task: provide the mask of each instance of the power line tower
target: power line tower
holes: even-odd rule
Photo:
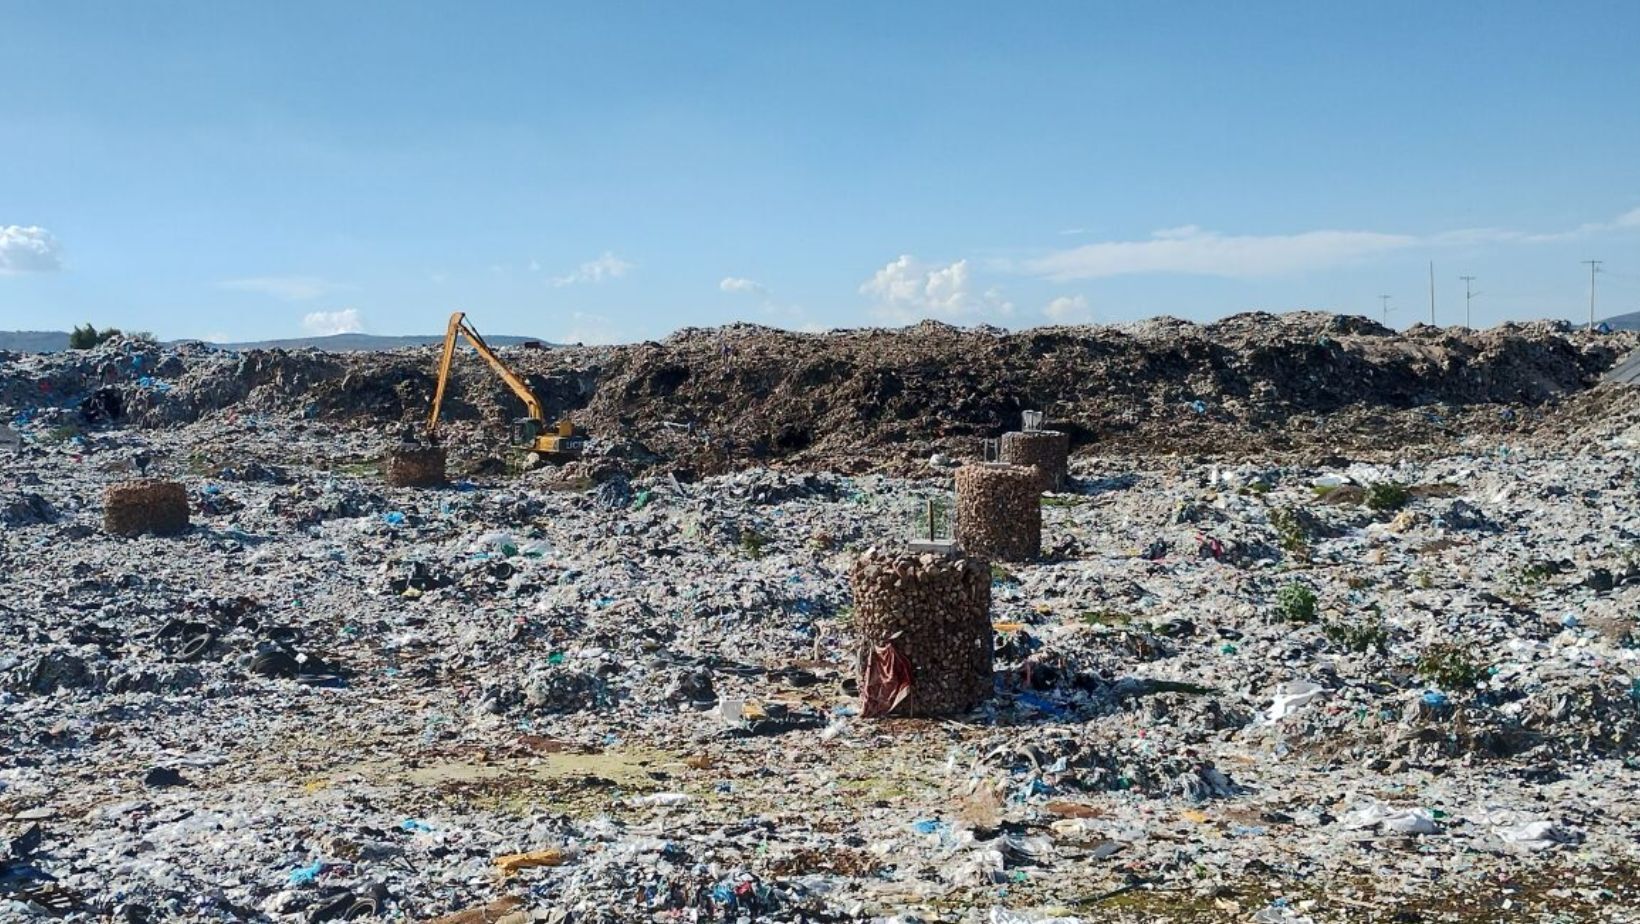
[[[1383,322],[1387,327],[1388,321],[1390,295],[1380,295]]]
[[[1466,275],[1458,277],[1466,283],[1465,300],[1465,315],[1466,319],[1465,326],[1472,329],[1471,299],[1478,294],[1471,291],[1471,284],[1477,277],[1470,275]]]
[[[1429,266],[1430,319],[1431,326],[1436,325],[1436,304],[1435,281],[1435,271],[1433,261],[1430,261]]]
[[[1599,265],[1605,261],[1602,260],[1587,260],[1582,262],[1590,266],[1590,310],[1589,331],[1593,332],[1595,325],[1595,295],[1596,291],[1595,280]]]

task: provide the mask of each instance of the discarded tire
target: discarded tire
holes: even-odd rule
[[[441,447],[399,447],[389,453],[386,470],[386,480],[390,485],[400,487],[436,487],[446,484],[447,451]]]
[[[111,485],[104,490],[104,527],[108,533],[125,536],[148,534],[167,536],[183,533],[189,526],[189,511],[186,491],[180,483],[153,479],[143,479]]]
[[[1038,469],[1041,491],[1059,491],[1064,488],[1068,470],[1069,434],[1048,430],[1008,432],[1002,436],[1000,450],[1002,463],[1033,467]]]
[[[982,559],[959,555],[896,553],[870,550],[855,561],[851,574],[855,626],[859,636],[858,671],[864,716],[899,715],[928,716],[966,712],[985,700],[992,691],[992,629],[990,619],[991,566]]]
[[[980,464],[961,467],[956,471],[956,538],[960,548],[973,555],[1008,561],[1024,561],[1039,557],[1041,542],[1040,476],[1035,468],[1001,464]]]

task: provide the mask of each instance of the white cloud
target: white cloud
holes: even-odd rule
[[[1409,247],[1418,242],[1416,237],[1363,231],[1314,231],[1291,235],[1257,236],[1227,236],[1192,226],[1156,231],[1149,240],[1101,242],[1052,253],[1023,263],[1025,271],[1059,281],[1144,273],[1175,273],[1250,278],[1326,268]]]
[[[1316,230],[1284,235],[1228,235],[1191,225],[1154,231],[1148,239],[1129,241],[1105,241],[1047,253],[1043,256],[1003,265],[1009,268],[1058,281],[1151,273],[1187,274],[1239,278],[1267,277],[1338,267],[1406,249],[1502,243],[1527,244],[1574,240],[1608,232],[1640,227],[1640,207],[1606,221],[1586,223],[1565,231],[1534,232],[1495,228],[1456,229],[1423,236],[1358,230]]]
[[[736,293],[751,293],[763,295],[768,293],[767,287],[753,280],[739,277],[726,277],[719,282],[720,291]]]
[[[337,334],[362,332],[364,327],[361,315],[357,309],[348,308],[327,312],[321,311],[311,312],[303,317],[302,328],[311,336],[328,336]]]
[[[290,301],[306,301],[337,291],[342,288],[319,277],[307,276],[266,276],[226,280],[218,284],[219,288],[260,293]]]
[[[756,297],[760,314],[760,322],[771,326],[794,331],[817,332],[825,330],[824,326],[811,319],[806,309],[800,305],[777,299],[774,292],[765,285],[750,279],[732,276],[723,278],[718,285],[721,291],[738,295],[748,295]]]
[[[59,245],[54,236],[46,229],[36,226],[0,225],[0,275],[52,272],[61,269],[62,265]]]
[[[1075,296],[1062,296],[1052,299],[1043,309],[1044,315],[1056,322],[1064,324],[1074,324],[1087,323],[1092,317],[1086,297],[1082,295]]]
[[[581,264],[576,270],[566,275],[553,277],[550,284],[559,287],[584,283],[597,283],[622,277],[636,266],[632,263],[621,259],[607,251],[598,258]]]
[[[1008,315],[1014,309],[998,289],[992,288],[977,296],[972,290],[970,270],[966,260],[960,260],[945,266],[924,265],[909,255],[900,255],[860,286],[859,292],[874,298],[878,314],[889,320],[907,322],[923,318],[954,320],[969,319],[984,315]]]

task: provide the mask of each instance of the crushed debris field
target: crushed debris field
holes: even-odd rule
[[[436,353],[225,352],[116,340],[89,351],[0,357],[0,361],[0,920],[103,921],[1123,921],[1390,922],[1633,921],[1640,903],[1640,391],[1598,381],[1637,345],[1633,333],[1596,337],[1545,326],[1392,332],[1360,319],[1304,314],[1012,333],[940,327],[802,335],[739,326],[630,346],[505,351],[554,415],[568,413],[590,434],[583,459],[533,467],[504,447],[512,396],[475,364],[462,365],[447,405],[450,485],[390,488],[380,460],[427,409]],[[989,567],[992,694],[971,712],[864,717],[851,571],[869,549],[904,551],[952,499],[953,473],[1030,408],[1072,437],[1068,480],[1040,498],[1040,557]],[[167,508],[161,529],[105,529],[108,489],[141,479],[181,483],[187,521]]]

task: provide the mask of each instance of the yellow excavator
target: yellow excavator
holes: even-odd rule
[[[440,361],[437,383],[426,427],[426,436],[430,442],[435,440],[443,400],[449,380],[458,338],[463,337],[503,380],[526,406],[527,416],[513,421],[511,431],[512,441],[531,452],[548,459],[561,460],[578,456],[586,442],[583,434],[567,417],[548,425],[541,403],[527,383],[507,366],[467,321],[463,312],[455,312],[450,316]]]

